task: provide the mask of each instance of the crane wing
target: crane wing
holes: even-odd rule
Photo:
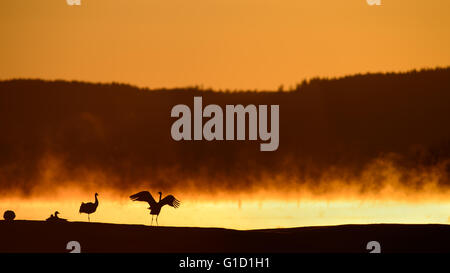
[[[160,201],[161,206],[167,205],[171,206],[175,208],[178,208],[180,205],[180,201],[176,199],[173,195],[168,195]]]
[[[147,201],[151,208],[156,206],[156,202],[150,192],[146,191],[142,191],[140,192],[130,196],[130,199],[134,201]]]

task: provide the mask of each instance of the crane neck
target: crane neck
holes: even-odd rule
[[[159,202],[160,202],[162,197],[162,193],[159,193]]]
[[[96,194],[95,197],[95,204],[98,205],[98,199]]]

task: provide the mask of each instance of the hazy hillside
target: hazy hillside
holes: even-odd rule
[[[215,92],[193,88],[172,90],[144,90],[125,85],[113,84],[109,85],[59,81],[15,80],[0,82],[0,193],[16,188],[26,192],[40,180],[47,156],[60,160],[57,178],[63,181],[68,177],[78,177],[82,171],[99,171],[113,178],[104,183],[113,188],[123,188],[145,181],[164,189],[174,188],[188,179],[208,180],[208,184],[194,184],[197,191],[233,190],[238,189],[249,190],[260,185],[262,176],[275,176],[281,173],[299,184],[313,181],[311,188],[319,187],[323,175],[340,177],[344,181],[350,177],[356,177],[378,158],[386,158],[403,173],[402,183],[420,188],[421,178],[410,179],[414,173],[429,170],[439,173],[438,181],[446,190],[450,184],[450,68],[399,74],[379,74],[359,75],[330,80],[314,80],[300,84],[294,92]],[[280,104],[280,146],[276,152],[259,152],[259,142],[222,141],[174,142],[169,134],[174,119],[170,117],[171,108],[178,103],[193,106],[193,95],[203,95],[203,104]],[[373,178],[382,184],[383,177]]]

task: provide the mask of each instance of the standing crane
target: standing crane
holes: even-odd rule
[[[95,193],[95,201],[93,204],[92,202],[86,203],[82,203],[79,210],[79,213],[84,213],[88,214],[88,219],[90,223],[90,214],[94,213],[95,212],[97,208],[99,203],[98,200],[97,195],[98,197],[98,193]]]

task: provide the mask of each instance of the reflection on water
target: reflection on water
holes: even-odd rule
[[[378,223],[436,223],[449,224],[450,202],[427,202],[421,203],[382,201],[312,201],[302,200],[286,202],[274,201],[253,201],[245,202],[244,200],[213,202],[204,201],[200,202],[185,200],[178,210],[167,206],[163,207],[159,219],[160,226],[184,226],[221,227],[239,229],[249,229],[328,225]],[[0,204],[1,212],[9,209],[14,210],[17,216],[15,220],[44,220],[56,210],[60,211],[60,216],[71,221],[87,221],[86,215],[77,213],[81,202],[76,200],[54,201],[30,200],[9,200],[1,199]],[[147,209],[148,205],[144,203],[136,203],[124,201],[118,202],[113,199],[100,198],[100,204],[97,211],[91,217],[91,222],[99,222],[150,225],[151,218]]]

